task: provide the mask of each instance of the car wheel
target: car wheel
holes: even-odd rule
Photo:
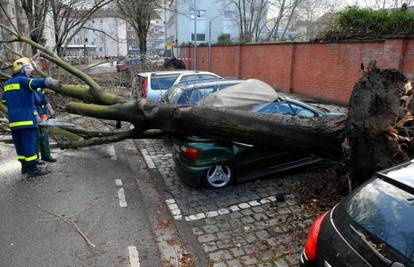
[[[225,165],[216,165],[214,166],[209,168],[206,173],[204,181],[205,186],[211,189],[215,189],[222,188],[227,186],[232,182],[233,178],[233,174],[230,167]]]

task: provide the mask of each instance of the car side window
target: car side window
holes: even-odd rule
[[[181,78],[180,82],[184,82],[197,80],[198,76],[197,78],[198,75],[194,74],[196,75],[186,75]]]
[[[263,109],[263,112],[276,113],[286,115],[294,115],[294,111],[289,105],[289,104],[283,101],[277,101],[270,104]]]
[[[303,107],[292,103],[290,103],[290,105],[294,110],[296,116],[305,117],[309,117],[309,118],[317,116],[316,115],[314,112]]]
[[[199,74],[198,77],[198,79],[203,80],[212,80],[217,79],[217,77],[213,75],[207,74]]]

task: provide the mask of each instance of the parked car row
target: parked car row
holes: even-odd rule
[[[216,80],[221,78],[219,75],[209,72],[200,71],[200,72],[186,70],[184,71],[171,71],[149,72],[139,73],[137,77],[137,86],[138,90],[135,95],[144,98],[151,102],[160,102],[165,94],[166,94],[167,90],[178,84],[189,83],[194,83],[202,81],[212,80]]]
[[[300,260],[300,267],[346,267],[365,266],[414,267],[414,160],[377,173],[373,177],[333,208],[317,217],[310,230]],[[172,71],[168,72],[140,73],[137,78],[139,90],[135,94],[152,102],[161,102],[178,105],[193,105],[231,108],[251,112],[311,118],[316,117],[336,117],[344,114],[330,111],[311,104],[280,95],[271,87],[257,80],[242,80],[223,78],[213,73],[186,71]],[[216,140],[194,136],[175,137],[172,151],[177,173],[185,184],[194,187],[204,186],[211,189],[216,189],[228,186],[232,183],[241,182],[300,168],[307,168],[329,164],[332,160],[320,156],[307,149],[291,151],[285,149],[277,150],[266,147],[236,142]]]

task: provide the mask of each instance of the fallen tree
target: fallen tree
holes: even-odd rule
[[[83,102],[71,102],[66,106],[67,112],[107,120],[125,121],[134,125],[129,131],[93,132],[83,129],[60,129],[80,138],[70,141],[59,142],[62,148],[73,148],[110,143],[132,138],[159,138],[166,134],[178,136],[196,135],[206,137],[275,147],[277,149],[310,149],[317,153],[327,154],[338,158],[342,157],[343,148],[349,143],[350,157],[345,159],[349,162],[350,173],[357,184],[366,179],[376,170],[413,157],[413,132],[410,124],[413,119],[410,108],[412,101],[412,91],[410,82],[397,70],[379,70],[373,63],[355,86],[350,104],[349,117],[326,118],[322,117],[308,118],[293,116],[263,114],[219,108],[188,106],[179,106],[149,103],[144,99],[128,100],[108,93],[95,81],[91,77],[62,60],[54,53],[27,38],[16,33],[4,26],[0,26],[13,36],[12,41],[23,42],[35,47],[42,52],[42,56],[51,61],[80,80],[81,84],[62,84],[51,89],[58,93],[78,99]]]

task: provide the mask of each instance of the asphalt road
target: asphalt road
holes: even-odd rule
[[[148,211],[142,204],[142,193],[137,187],[136,173],[131,168],[130,163],[137,152],[127,143],[118,144],[74,151],[56,151],[57,163],[45,165],[52,172],[46,176],[29,180],[20,175],[20,166],[16,160],[13,146],[0,144],[0,267],[39,266],[161,266],[160,255],[148,217]],[[86,240],[81,236],[81,231],[93,244],[88,245]]]

